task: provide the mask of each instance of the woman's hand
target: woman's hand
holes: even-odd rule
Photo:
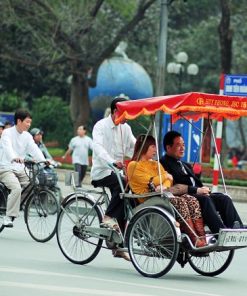
[[[161,190],[161,186],[159,185],[155,187],[155,192],[160,192]],[[162,186],[162,190],[166,190],[168,188],[166,186]]]
[[[167,173],[167,179],[171,181],[172,183],[173,181],[173,176],[171,174]]]

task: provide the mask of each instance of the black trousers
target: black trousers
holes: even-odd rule
[[[80,187],[81,185],[81,184],[85,176],[87,169],[87,165],[83,165],[76,163],[74,165],[74,169],[77,173],[78,172],[79,176],[79,180],[78,181]]]
[[[93,185],[97,187],[108,187],[111,193],[111,199],[108,207],[106,210],[105,214],[110,217],[112,218],[116,218],[119,224],[121,230],[123,231],[125,226],[125,217],[124,200],[120,199],[120,193],[122,192],[118,181],[117,176],[113,171],[110,175],[100,180],[95,181],[94,179],[93,184]],[[122,179],[123,183],[124,188],[126,184],[124,180],[124,179]]]
[[[209,197],[201,195],[194,195],[198,200],[200,204],[203,218],[205,223],[213,233],[218,233],[220,228],[232,228],[234,221],[238,221],[241,226],[244,226],[230,197],[222,193],[212,193]]]

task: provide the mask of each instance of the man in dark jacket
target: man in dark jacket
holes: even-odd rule
[[[161,163],[168,173],[172,175],[174,180],[174,184],[184,184],[183,189],[186,189],[180,194],[187,193],[196,197],[200,204],[204,221],[213,233],[218,233],[220,228],[236,228],[237,224],[242,229],[243,224],[233,204],[232,200],[228,195],[221,193],[211,193],[210,188],[203,185],[200,179],[196,177],[192,169],[191,165],[185,162],[181,161],[181,159],[184,155],[185,149],[184,141],[180,133],[174,131],[170,131],[164,136],[163,143],[166,154],[161,159]]]

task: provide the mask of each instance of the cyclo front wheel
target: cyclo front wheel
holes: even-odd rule
[[[230,264],[233,258],[234,254],[234,250],[228,250],[224,251],[212,251],[208,253],[204,254],[193,255],[189,254],[189,256],[188,260],[191,267],[198,273],[204,276],[212,276],[210,277],[216,276],[220,274],[226,270]]]
[[[101,248],[103,241],[99,236],[93,234],[86,228],[88,227],[98,229],[102,220],[103,216],[99,207],[95,205],[94,201],[80,193],[71,198],[61,206],[61,210],[58,218],[57,231],[57,239],[60,250],[67,259],[73,263],[82,265],[90,262],[97,256]]]
[[[39,242],[45,242],[50,240],[55,234],[56,230],[56,226],[59,212],[59,206],[55,196],[51,191],[43,189],[36,192],[33,192],[31,198],[27,202],[25,209],[25,220],[27,227],[29,233],[33,239]]]
[[[177,259],[179,247],[177,239],[177,235],[173,221],[161,209],[153,208],[147,208],[137,213],[131,220],[128,228],[126,237],[127,237],[128,248],[132,263],[137,271],[144,276],[156,278],[164,275],[171,269]]]

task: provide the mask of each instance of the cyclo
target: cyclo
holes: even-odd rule
[[[62,203],[57,226],[57,237],[59,248],[67,259],[76,264],[87,264],[97,256],[105,240],[106,248],[110,249],[124,245],[123,250],[128,250],[133,265],[138,272],[147,277],[160,277],[167,273],[177,260],[183,267],[187,262],[198,273],[205,276],[215,276],[223,272],[230,265],[236,249],[247,247],[247,229],[220,229],[215,242],[199,248],[194,246],[187,234],[181,232],[175,216],[179,214],[169,201],[171,193],[167,191],[159,192],[153,192],[143,195],[136,195],[125,191],[119,175],[118,175],[126,210],[126,216],[129,222],[123,236],[115,230],[100,227],[104,212],[103,208],[109,197],[104,188],[95,196],[96,190],[91,190],[72,193],[66,197]],[[215,133],[210,120],[222,117],[233,120],[247,115],[247,111],[245,107],[247,103],[247,98],[239,97],[232,97],[200,93],[189,93],[185,94],[157,97],[117,103],[118,115],[116,120],[119,122],[124,119],[132,120],[142,115],[155,115],[159,110],[172,115],[173,120],[180,118],[195,120],[203,117],[209,119],[211,131]],[[130,201],[141,197],[148,197],[150,199],[133,209]],[[161,198],[166,201],[166,205],[156,202]],[[206,231],[209,238],[216,234]],[[152,117],[152,122],[155,132],[155,121]],[[225,102],[223,108],[220,102]],[[215,146],[217,154],[217,146]]]

